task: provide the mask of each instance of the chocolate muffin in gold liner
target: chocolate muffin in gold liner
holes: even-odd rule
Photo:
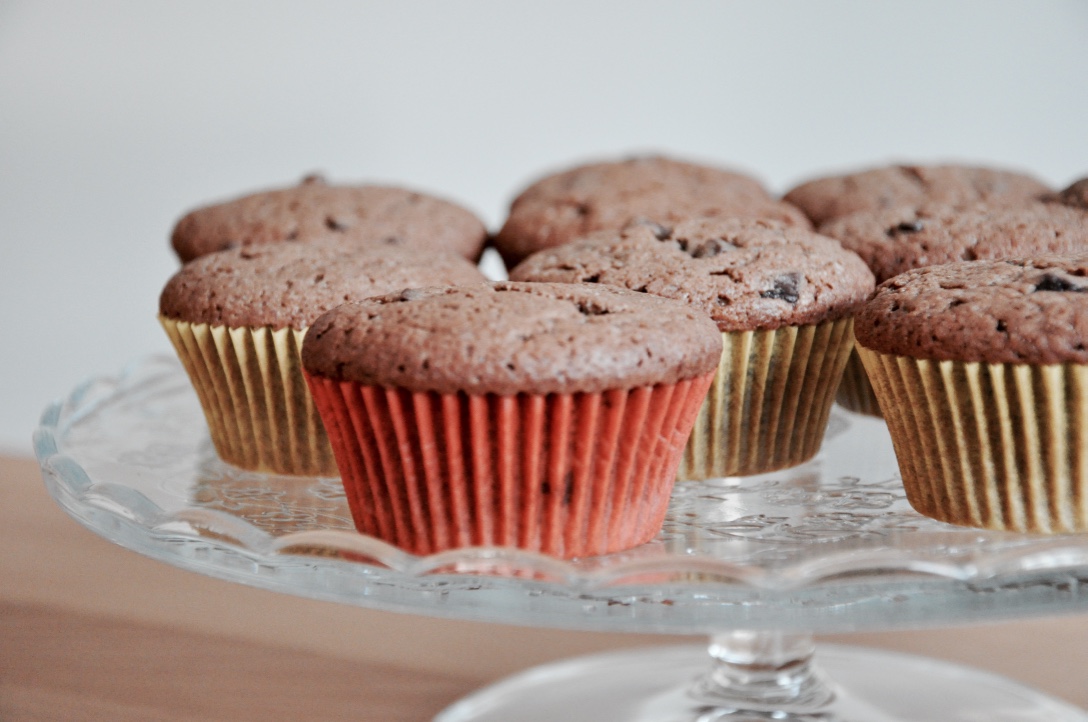
[[[845,247],[858,253],[872,269],[878,284],[911,269],[968,260],[989,260],[1050,253],[1069,253],[1088,250],[1088,213],[1074,208],[1022,199],[1017,203],[1003,206],[987,205],[964,206],[929,204],[900,206],[875,212],[862,212],[832,220],[820,226],[820,232],[840,240]],[[836,400],[848,410],[880,416],[880,409],[858,355],[852,353]]]
[[[356,246],[336,238],[300,243],[275,243],[210,253],[187,264],[169,280],[160,298],[160,319],[191,380],[202,405],[215,448],[222,459],[243,468],[292,475],[337,475],[337,468],[325,431],[304,380],[300,358],[302,342],[310,323],[322,313],[345,302],[362,300],[377,294],[436,283],[475,283],[484,279],[472,263],[457,255],[438,253],[423,256],[395,247]]]
[[[846,358],[852,346],[851,314],[873,291],[873,277],[861,259],[831,239],[772,221],[704,219],[686,221],[670,227],[642,220],[618,232],[603,232],[529,257],[511,272],[511,279],[613,285],[683,301],[716,321],[724,345],[719,367],[688,444],[679,473],[682,480],[762,473],[799,464],[817,454]]]
[[[960,263],[918,269],[901,275],[884,284],[856,318],[858,349],[887,420],[908,499],[921,514],[956,524],[1022,532],[1057,533],[1088,531],[1088,254]]]

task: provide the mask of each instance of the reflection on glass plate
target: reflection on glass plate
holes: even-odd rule
[[[653,542],[623,553],[568,562],[510,549],[475,548],[418,558],[354,531],[339,479],[272,476],[239,470],[216,459],[195,394],[176,360],[155,357],[135,363],[117,376],[90,380],[45,411],[34,444],[50,492],[68,513],[92,530],[128,548],[184,568],[279,591],[378,608],[515,623],[635,631],[703,632],[735,627],[827,631],[919,625],[1088,609],[1088,536],[1041,537],[965,529],[922,518],[906,504],[884,422],[835,410],[820,456],[804,466],[765,475],[681,483],[676,488],[665,527]]]

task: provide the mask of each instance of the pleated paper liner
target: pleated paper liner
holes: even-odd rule
[[[693,480],[768,472],[800,464],[814,456],[821,445],[836,390],[853,343],[852,319],[847,318],[815,325],[786,327],[776,330],[723,333],[723,357],[704,404],[700,410],[679,471],[679,480]]]
[[[224,461],[246,469],[291,475],[322,476],[338,475],[335,460],[321,421],[305,383],[301,367],[300,352],[305,330],[215,326],[191,323],[160,317],[160,321],[171,340],[195,388],[205,415],[216,451]]]
[[[565,558],[604,554],[633,547],[651,540],[662,527],[681,454],[712,373],[674,384],[594,393],[508,395],[419,392],[368,386],[311,375],[307,378],[332,442],[357,530],[420,556],[466,546],[512,546]]]
[[[877,398],[859,355],[855,349],[849,356],[843,373],[843,377],[837,392],[835,400],[838,404],[847,410],[881,418],[882,414]]]
[[[893,443],[909,502],[923,515],[959,525],[1022,532],[1057,533],[1088,532],[1088,365],[996,364],[934,361],[883,354],[859,347],[860,354],[878,395]]]

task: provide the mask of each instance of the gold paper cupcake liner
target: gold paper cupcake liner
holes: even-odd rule
[[[877,398],[860,357],[856,349],[851,352],[847,361],[835,400],[842,407],[850,411],[877,417],[881,417],[882,413]]]
[[[370,386],[309,375],[308,380],[340,464],[344,486],[357,529],[417,555],[469,546],[511,546],[566,558],[610,553],[642,544],[655,536],[663,525],[682,450],[712,374],[671,384],[591,393],[509,395],[419,392]]]
[[[909,502],[919,513],[939,520],[967,526],[1023,532],[1057,533],[1088,532],[1088,366],[1073,364],[1060,365],[995,364],[924,360],[880,353],[859,347],[860,354],[882,404]]]
[[[853,343],[852,318],[847,318],[815,325],[785,327],[773,331],[723,332],[723,358],[699,414],[679,470],[680,481],[762,473],[797,465],[813,457],[820,448],[837,387]]]
[[[325,431],[303,377],[300,354],[305,330],[216,326],[159,318],[193,384],[204,412],[215,449],[224,461],[246,469],[291,475],[336,476],[337,468]]]

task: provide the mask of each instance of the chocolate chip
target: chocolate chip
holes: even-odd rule
[[[712,239],[692,249],[684,249],[694,258],[709,258],[714,257],[724,252],[738,249],[736,245],[724,239]]]
[[[607,315],[609,310],[600,306],[590,305],[589,303],[581,302],[577,302],[576,307],[581,314],[588,316]]]
[[[787,301],[786,302],[794,305],[800,299],[799,290],[800,277],[798,273],[789,273],[778,276],[774,281],[774,285],[771,289],[761,292],[760,296],[764,298]]]
[[[600,280],[600,274],[598,273],[582,278],[581,281],[585,283],[598,283]]]
[[[917,219],[912,221],[904,221],[888,229],[886,233],[889,237],[893,237],[901,233],[914,233],[924,230],[924,223]]]
[[[656,239],[663,241],[670,239],[673,231],[672,227],[668,227],[644,217],[637,217],[630,220],[626,225],[627,228],[638,226],[644,226],[650,229]]]
[[[342,232],[348,230],[349,226],[343,222],[331,216],[327,216],[325,220],[325,224],[328,229],[337,232]]]
[[[1037,281],[1034,288],[1034,292],[1046,291],[1067,292],[1085,292],[1088,288],[1076,285],[1061,277],[1050,273],[1046,273]]]

